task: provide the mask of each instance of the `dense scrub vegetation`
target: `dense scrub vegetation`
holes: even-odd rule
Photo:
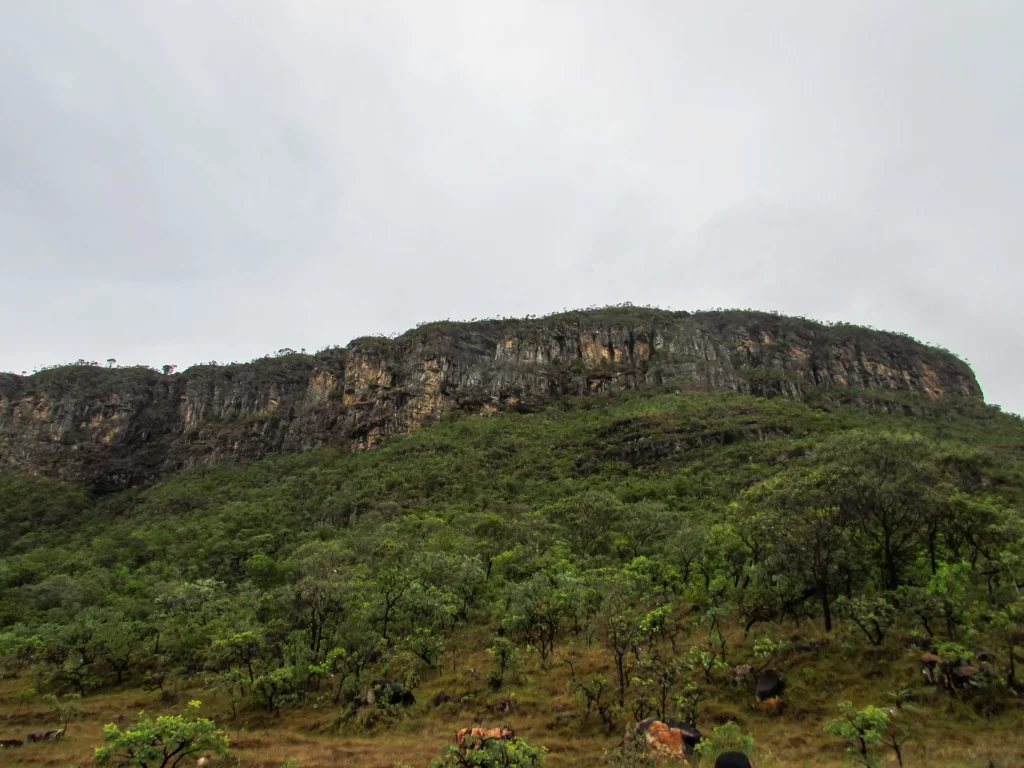
[[[1024,424],[979,402],[944,403],[865,393],[844,394],[856,406],[815,395],[806,403],[728,395],[639,394],[567,401],[540,413],[450,418],[371,452],[350,453],[326,449],[175,477],[152,488],[99,497],[42,477],[0,476],[0,653],[7,672],[31,675],[38,690],[87,696],[118,686],[213,688],[235,710],[278,712],[311,705],[334,707],[341,722],[361,722],[357,705],[371,678],[390,678],[414,690],[481,646],[488,653],[487,685],[499,692],[515,681],[523,664],[564,668],[586,727],[606,732],[649,716],[698,718],[709,691],[732,676],[724,670],[743,661],[774,664],[794,632],[832,636],[851,653],[906,654],[907,640],[918,637],[944,661],[975,660],[978,674],[950,694],[989,716],[1015,708],[1024,635]],[[573,664],[582,652],[602,654],[606,672],[586,674]]]

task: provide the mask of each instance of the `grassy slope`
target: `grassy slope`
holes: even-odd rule
[[[409,715],[367,733],[338,732],[332,728],[334,712],[308,709],[286,711],[280,719],[265,713],[242,714],[232,722],[228,707],[207,691],[189,690],[175,703],[164,702],[158,693],[129,690],[92,696],[82,703],[83,719],[72,723],[65,743],[32,745],[0,753],[0,766],[68,766],[87,763],[93,748],[102,742],[102,726],[120,716],[131,719],[142,709],[152,713],[180,712],[187,698],[199,697],[205,701],[204,714],[214,717],[227,732],[244,768],[277,768],[289,757],[296,757],[304,768],[332,768],[339,765],[373,768],[390,768],[399,762],[423,767],[451,740],[457,728],[480,724],[489,727],[507,724],[532,743],[547,746],[552,768],[583,768],[600,764],[606,752],[615,748],[622,733],[607,734],[595,719],[585,728],[578,720],[562,725],[556,718],[578,711],[566,688],[568,673],[563,667],[544,670],[531,663],[520,681],[495,694],[472,669],[484,669],[484,653],[465,653],[455,670],[425,682]],[[733,720],[754,734],[758,750],[757,768],[785,768],[844,765],[842,746],[822,732],[821,722],[835,715],[835,702],[845,699],[885,704],[896,680],[910,680],[918,675],[914,653],[889,650],[870,659],[859,653],[855,660],[839,645],[811,654],[785,655],[781,666],[790,681],[787,710],[778,718],[759,712],[751,690],[722,683],[702,709],[701,727],[708,731],[715,723]],[[962,766],[1019,766],[1024,764],[1024,736],[1019,727],[1019,710],[991,719],[978,718],[967,706],[939,695],[925,706],[916,738],[906,749],[906,765]],[[18,702],[25,681],[0,682],[0,738],[22,738],[30,730],[55,727],[44,705]],[[576,670],[611,673],[606,654],[595,651],[585,652]],[[474,701],[433,707],[430,699],[439,691],[474,695]],[[492,704],[510,694],[520,703],[513,714],[494,714]],[[811,638],[807,627],[786,629]]]
[[[418,517],[438,517],[457,527],[462,516],[508,504],[541,505],[583,489],[605,488],[628,502],[651,497],[703,522],[714,520],[743,487],[771,474],[834,430],[858,427],[913,431],[937,438],[991,448],[1000,458],[1001,494],[1019,506],[1024,488],[1020,461],[1024,432],[1019,420],[977,405],[955,410],[941,406],[928,417],[900,416],[823,402],[821,407],[727,395],[701,396],[640,393],[614,399],[588,399],[538,413],[453,418],[371,452],[352,454],[326,450],[180,476],[144,491],[93,500],[44,479],[6,479],[0,485],[4,511],[0,571],[7,584],[30,582],[34,571],[62,571],[70,576],[121,563],[151,573],[232,578],[232,559],[261,550],[285,554],[324,522],[336,524],[391,505]],[[491,714],[486,705],[498,698],[471,669],[485,669],[483,627],[473,627],[458,638],[463,649],[453,671],[425,681],[411,716],[369,737],[340,736],[330,730],[333,713],[310,710],[286,712],[280,722],[264,714],[226,724],[246,766],[276,766],[293,754],[303,766],[425,764],[461,725],[506,721],[533,742],[550,747],[554,766],[590,766],[618,739],[575,724],[551,726],[559,714],[575,711],[564,666],[545,671],[530,659],[523,680],[511,688],[521,705],[511,716]],[[913,652],[897,647],[873,651],[858,646],[852,635],[817,653],[786,656],[782,664],[791,682],[788,711],[778,720],[756,711],[751,692],[720,685],[703,711],[708,723],[737,718],[773,756],[759,765],[840,765],[843,753],[820,730],[840,699],[883,704],[889,691],[917,677]],[[997,765],[1024,764],[1024,738],[1008,716],[984,721],[951,700],[931,703],[921,737],[909,750],[915,764],[954,765],[972,756],[994,758]],[[86,760],[104,724],[116,714],[178,708],[149,693],[126,691],[90,697],[82,704],[87,716],[63,745],[34,746],[0,755],[2,765],[65,765]],[[0,739],[44,726],[45,710],[37,703],[20,708],[17,693],[28,681],[5,681],[0,687]],[[428,698],[441,689],[457,694],[476,693],[472,703],[432,708]],[[583,672],[608,671],[608,655],[589,649],[581,662]],[[779,626],[779,636],[813,638],[819,626]],[[734,634],[735,664],[749,657],[749,642]],[[222,718],[225,710],[209,693],[192,692]]]

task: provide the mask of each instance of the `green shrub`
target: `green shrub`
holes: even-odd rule
[[[208,752],[219,757],[225,757],[229,751],[229,742],[223,730],[218,730],[212,720],[198,717],[200,701],[190,701],[185,716],[161,716],[155,719],[142,712],[136,722],[130,725],[123,731],[113,722],[104,727],[104,739],[106,746],[95,749],[94,762],[98,765],[131,766],[135,768],[177,768],[192,762],[199,753]]]

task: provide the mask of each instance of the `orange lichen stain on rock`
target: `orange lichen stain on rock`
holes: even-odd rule
[[[408,425],[409,429],[416,429],[429,419],[437,416],[447,410],[449,403],[448,399],[444,397],[441,391],[444,375],[436,360],[429,360],[424,362],[423,372],[420,378],[423,385],[422,394],[410,403]]]
[[[610,356],[608,349],[605,345],[600,344],[591,336],[581,337],[581,353],[584,361],[592,365],[608,361]]]
[[[869,372],[881,378],[893,381],[897,378],[895,373],[891,368],[884,364],[869,360],[862,355],[861,361],[864,368]]]
[[[311,377],[309,385],[309,390],[314,402],[321,405],[327,401],[330,393],[334,388],[336,384],[336,379],[332,374],[325,372],[320,372]]]
[[[922,381],[924,388],[928,395],[934,399],[942,396],[944,391],[939,378],[935,370],[923,362],[919,364],[922,374]]]
[[[540,347],[533,343],[524,341],[519,344],[514,359],[519,362],[524,363],[544,363],[544,354]]]
[[[642,360],[650,359],[651,355],[651,346],[647,342],[641,341],[636,341],[634,344],[634,355],[635,359]]]
[[[272,413],[279,405],[279,401],[277,398],[271,397],[268,401],[266,406],[263,412],[267,414]]]
[[[655,751],[670,757],[685,759],[686,753],[682,731],[676,728],[672,728],[660,721],[654,721],[645,734],[646,743]]]
[[[513,406],[520,402],[518,397],[514,395],[510,395],[503,400],[508,406]]]
[[[94,428],[106,423],[106,428],[99,440],[104,444],[109,445],[120,432],[122,428],[118,423],[122,418],[123,414],[120,412],[115,412],[105,420],[100,413],[92,417],[89,422],[89,426]]]
[[[44,421],[47,418],[50,407],[50,402],[44,399],[37,402],[31,398],[24,398],[21,402],[21,407],[18,411],[32,418]]]
[[[380,427],[373,427],[368,433],[366,437],[365,446],[367,448],[371,448],[378,443],[379,443],[383,436],[383,433]]]
[[[504,345],[505,349],[510,350],[514,347],[516,340],[514,337],[504,339]]]
[[[805,348],[801,346],[797,345],[792,345],[789,350],[791,357],[798,359],[806,359],[809,355],[809,351]]]
[[[379,366],[372,365],[364,359],[360,359],[355,365],[351,372],[352,382],[356,388],[362,387],[364,388],[372,386],[389,386],[391,382],[391,377],[389,372],[385,369]]]
[[[343,394],[342,403],[347,406],[353,405],[366,399],[366,390],[382,387],[391,386],[391,374],[384,368],[372,365],[364,359],[360,359],[347,373],[346,378],[349,390]]]
[[[772,336],[766,332],[761,333],[761,340],[763,344],[772,344],[773,340]]]
[[[488,416],[496,413],[500,410],[496,405],[491,403],[487,403],[482,406],[479,412],[481,416],[482,415]]]

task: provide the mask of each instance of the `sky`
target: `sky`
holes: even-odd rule
[[[956,352],[973,365],[989,402],[1024,413],[1024,46],[1024,4],[1016,0],[772,0],[514,0],[306,0],[0,1],[0,370],[21,371],[82,358],[154,365],[248,360],[283,347],[318,349],[370,333],[397,334],[423,321],[534,314],[625,302],[679,309],[746,307],[901,331]]]

